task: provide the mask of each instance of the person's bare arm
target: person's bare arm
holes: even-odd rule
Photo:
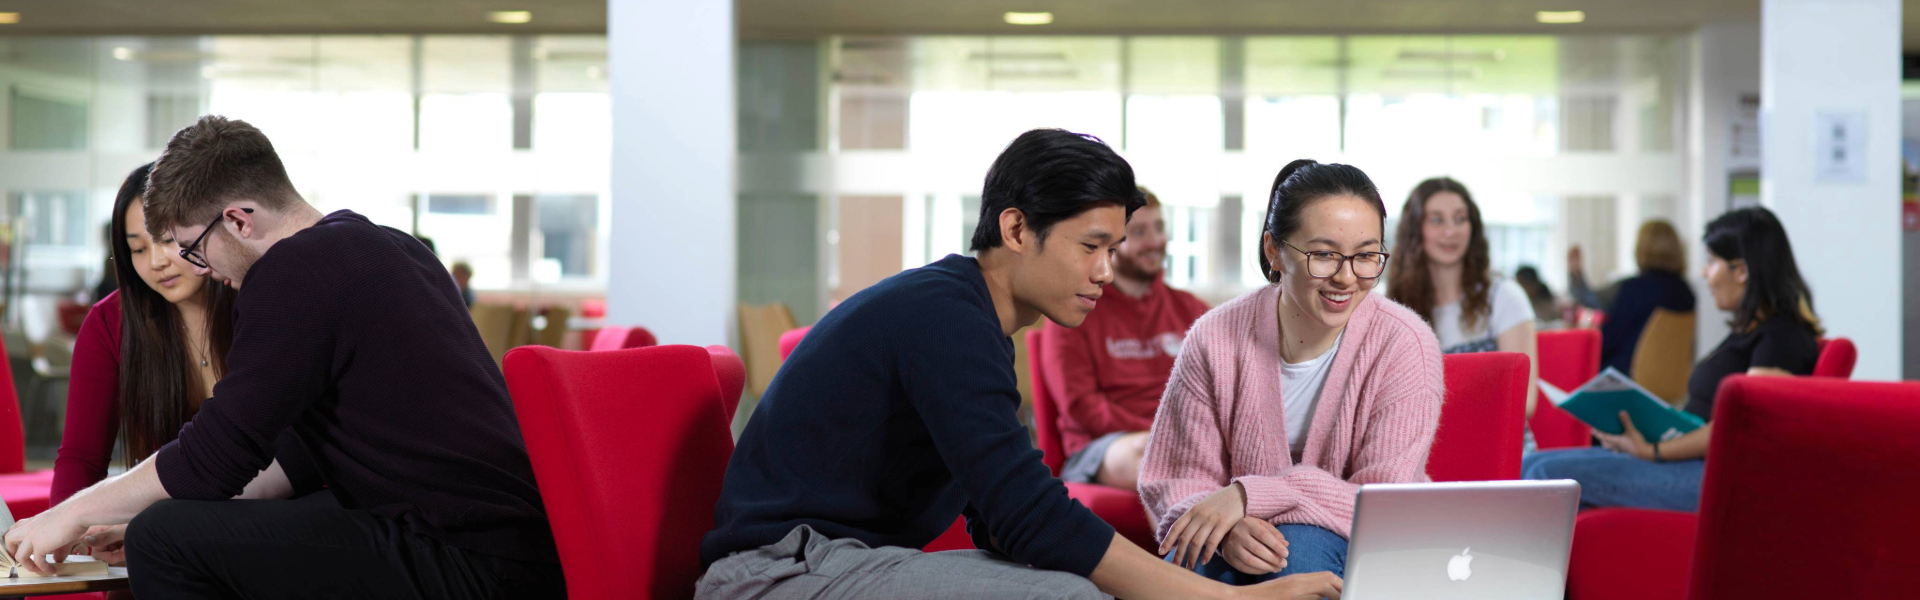
[[[253,480],[246,485],[241,494],[237,495],[234,499],[287,499],[293,496],[294,489],[278,460],[275,460]]]
[[[1535,412],[1538,385],[1539,361],[1537,347],[1537,337],[1533,320],[1528,320],[1509,328],[1497,337],[1496,342],[1498,350],[1504,352],[1516,352],[1526,354],[1529,362],[1529,373],[1525,404],[1525,417],[1530,420]]]
[[[37,516],[20,522],[5,533],[6,551],[22,566],[38,573],[52,573],[52,567],[45,557],[50,554],[54,556],[53,562],[63,562],[69,551],[92,526],[126,523],[152,504],[170,497],[159,478],[154,460],[147,459],[122,475],[107,479],[78,493],[65,502]]]
[[[1100,590],[1115,597],[1141,600],[1164,599],[1229,599],[1246,598],[1300,600],[1314,600],[1322,597],[1339,600],[1342,581],[1328,572],[1297,574],[1253,586],[1235,587],[1210,580],[1151,555],[1116,533],[1107,553],[1089,577]]]

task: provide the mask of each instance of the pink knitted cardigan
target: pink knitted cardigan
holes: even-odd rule
[[[1238,480],[1247,494],[1247,515],[1282,524],[1311,524],[1348,537],[1359,484],[1428,481],[1425,466],[1438,424],[1444,388],[1441,356],[1432,329],[1415,313],[1375,292],[1367,295],[1351,316],[1314,413],[1300,465],[1292,462],[1282,409],[1277,301],[1281,288],[1269,285],[1217,307],[1196,322],[1185,341],[1154,422],[1141,471],[1139,490],[1162,541],[1178,518],[1210,494]]]

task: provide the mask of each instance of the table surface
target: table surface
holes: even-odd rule
[[[39,595],[80,593],[119,590],[128,588],[127,570],[123,567],[109,567],[109,574],[72,577],[24,577],[0,578],[0,597],[13,597]]]

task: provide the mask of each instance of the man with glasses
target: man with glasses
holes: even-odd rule
[[[1113,264],[1113,281],[1104,287],[1099,304],[1076,329],[1047,322],[1040,349],[1049,393],[1059,408],[1059,430],[1066,457],[1060,475],[1064,481],[1101,484],[1134,491],[1150,425],[1188,329],[1208,310],[1207,304],[1188,292],[1172,288],[1162,281],[1169,238],[1159,198],[1142,188],[1146,203],[1128,220],[1126,240],[1119,245]]]
[[[177,251],[198,270],[240,289],[228,372],[176,440],[122,476],[109,479],[6,532],[7,551],[30,569],[43,571],[78,542],[100,547],[120,542],[88,528],[128,522],[124,541],[133,590],[140,597],[408,598],[559,597],[565,593],[552,535],[505,386],[449,274],[416,238],[345,210],[323,215],[298,195],[266,136],[245,122],[210,115],[174,135],[153,170],[144,204],[148,228],[191,242]],[[273,482],[289,496],[326,486],[339,504],[303,500],[228,501],[268,466],[281,432],[292,432],[313,458],[320,480]]]

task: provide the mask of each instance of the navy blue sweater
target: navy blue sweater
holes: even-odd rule
[[[831,538],[855,538],[871,546],[921,547],[938,536],[965,510],[975,543],[1036,567],[1088,576],[1104,556],[1114,534],[1112,528],[1068,496],[1064,485],[1050,474],[1016,414],[1021,401],[1016,382],[1013,343],[1003,331],[976,259],[950,255],[934,264],[895,275],[853,296],[818,322],[786,362],[754,412],[731,458],[715,514],[716,529],[705,536],[700,550],[703,567],[729,555],[778,542],[797,526],[806,525]]]
[[[157,451],[157,474],[170,497],[214,501],[232,497],[272,461],[285,432],[294,433],[312,464],[283,464],[299,492],[326,483],[342,505],[405,523],[419,533],[480,554],[557,563],[552,535],[503,377],[488,353],[453,281],[437,258],[412,236],[342,210],[275,244],[248,270],[235,306],[234,333],[226,374],[176,440]]]
[[[1692,289],[1683,277],[1674,273],[1650,269],[1622,282],[1601,328],[1602,338],[1602,367],[1612,367],[1631,376],[1631,363],[1641,335],[1656,307],[1678,312],[1694,312],[1696,301]]]

